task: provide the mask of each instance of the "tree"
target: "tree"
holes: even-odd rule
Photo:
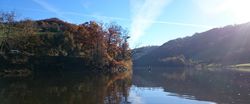
[[[110,24],[108,28],[107,37],[106,35],[107,41],[107,51],[110,56],[117,60],[119,55],[120,52],[121,54],[121,47],[118,46],[120,45],[122,40],[121,39],[122,31],[121,33],[122,29],[121,26],[119,26],[115,24]]]
[[[1,29],[0,34],[1,37],[0,50],[1,48],[0,52],[8,53],[10,51],[11,47],[8,41],[10,40],[10,38],[9,40],[10,36],[14,29],[13,26],[15,18],[15,13],[13,12],[1,12],[0,15],[0,31]]]

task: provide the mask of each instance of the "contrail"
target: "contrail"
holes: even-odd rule
[[[192,27],[205,28],[211,28],[214,26],[204,25],[197,24],[185,23],[176,22],[162,21],[153,21],[153,23],[158,24],[167,24],[174,25],[185,26]]]
[[[55,13],[58,16],[65,19],[69,20],[71,20],[65,17],[74,15],[72,16],[87,17],[92,17],[101,20],[105,20],[124,21],[130,23],[131,23],[130,28],[130,32],[132,39],[129,40],[132,42],[132,43],[136,41],[139,37],[143,35],[146,30],[153,24],[166,24],[171,25],[184,26],[200,28],[210,28],[214,26],[203,25],[188,23],[175,22],[167,21],[160,21],[156,20],[158,16],[159,16],[166,5],[170,3],[171,0],[157,0],[157,2],[154,0],[130,0],[131,12],[133,15],[134,16],[130,19],[126,18],[98,15],[87,14],[76,12],[64,11],[60,11],[52,5],[42,0],[31,0],[34,2],[38,4],[43,7],[43,8],[49,12]],[[46,12],[42,10],[41,10],[37,10],[37,12]],[[30,9],[25,9],[28,10]]]
[[[67,15],[71,15],[83,17],[88,17],[99,18],[104,20],[108,20],[121,21],[132,22],[132,20],[124,18],[118,17],[107,16],[97,15],[86,14],[82,13],[72,12],[61,12],[62,14]],[[199,24],[185,23],[178,22],[164,21],[157,21],[141,20],[141,23],[145,23],[160,24],[166,24],[170,25],[185,26],[189,27],[204,28],[211,28],[214,26],[204,25]]]
[[[59,17],[69,20],[71,19],[66,18],[59,10],[52,5],[42,0],[31,0],[41,6],[48,11],[54,13]]]
[[[117,17],[107,16],[97,15],[87,14],[75,12],[61,12],[62,14],[67,15],[71,15],[85,17],[91,17],[104,20],[111,20],[124,21],[128,21],[128,22],[131,20],[124,18]]]
[[[47,12],[52,12],[58,15],[60,15],[60,17],[71,16],[88,17],[99,18],[97,19],[108,20],[121,21],[132,22],[133,20],[125,18],[110,16],[98,15],[87,14],[76,12],[72,12],[68,11],[62,12],[57,9],[51,5],[43,1],[39,0],[32,0],[36,3],[40,5],[48,11],[43,10],[27,8],[17,8],[21,10],[40,12],[42,13]],[[141,20],[142,24],[144,22],[148,22],[154,24],[165,24],[181,26],[195,27],[200,28],[211,28],[214,26],[203,25],[199,24],[185,23],[178,22],[164,21],[159,21]]]

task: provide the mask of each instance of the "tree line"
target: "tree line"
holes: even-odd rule
[[[18,20],[15,17],[15,12],[2,12],[0,15],[0,50],[2,54],[6,55],[14,50],[18,51],[18,52],[30,55],[35,57],[52,56],[76,57],[80,57],[89,63],[98,65],[100,66],[111,65],[115,63],[119,63],[123,61],[130,60],[131,52],[129,48],[128,39],[129,39],[128,32],[120,26],[114,23],[106,24],[98,23],[94,21],[87,22],[78,25],[65,22],[57,18],[53,18],[35,21],[30,19]]]

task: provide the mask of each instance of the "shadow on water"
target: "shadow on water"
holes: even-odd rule
[[[0,78],[0,98],[1,104],[112,104],[127,103],[127,99],[129,91],[131,84],[131,72],[122,73],[117,76],[109,76],[98,74],[93,74],[84,72],[70,73],[66,73],[64,72],[54,76],[52,75],[42,77],[44,75],[33,76],[22,78],[11,77],[7,78]]]
[[[112,75],[106,75],[89,72],[82,72],[78,70],[73,71],[56,69],[52,71],[41,73],[43,72],[37,72],[28,77],[0,77],[0,104],[126,104],[130,103],[135,104],[205,104],[250,104],[250,72],[243,72],[223,69],[211,70],[199,69],[201,70],[186,68],[150,68],[150,70],[143,68],[134,67],[133,72],[133,79],[132,76],[132,72],[126,72],[111,76]],[[45,71],[41,69],[40,71]]]
[[[163,92],[172,93],[168,96],[176,96],[180,98],[195,100],[202,101],[208,101],[213,103],[222,104],[250,104],[250,72],[245,72],[235,71],[226,69],[208,70],[205,69],[199,70],[187,68],[153,68],[150,72],[144,68],[134,67],[133,79],[132,84],[138,88],[162,88]],[[192,104],[190,103],[182,103],[185,104]]]

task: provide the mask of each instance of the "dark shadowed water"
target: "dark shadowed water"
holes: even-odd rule
[[[48,75],[38,75],[25,78],[14,78],[9,77],[0,79],[0,104],[250,104],[250,72],[243,72],[228,70],[199,70],[179,68],[152,68],[149,70],[146,68],[134,68],[133,75],[130,72],[121,74],[118,76],[113,76],[109,77],[101,75],[95,75],[87,73],[61,73],[56,75],[52,74]]]

